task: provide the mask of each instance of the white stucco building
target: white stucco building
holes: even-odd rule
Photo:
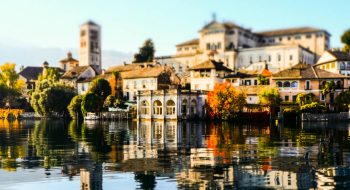
[[[173,90],[139,91],[137,98],[137,118],[140,119],[170,120],[186,119],[193,118],[201,117],[205,114],[204,109],[206,95],[197,92],[185,91],[175,89]]]
[[[309,27],[304,27],[292,28],[259,32],[255,32],[231,22],[219,22],[215,20],[207,24],[199,31],[198,38],[192,39],[176,45],[176,54],[169,56],[164,56],[156,57],[155,60],[161,64],[169,66],[174,68],[176,72],[184,77],[189,77],[189,68],[208,60],[208,55],[212,55],[215,60],[223,62],[224,65],[232,70],[237,70],[241,67],[247,67],[246,62],[253,64],[266,60],[270,57],[271,66],[275,66],[275,68],[271,67],[271,70],[275,72],[286,68],[300,61],[307,63],[314,63],[316,58],[322,55],[325,50],[329,49],[330,45],[329,39],[330,35],[326,30]],[[245,56],[251,55],[253,60],[247,59],[239,60],[240,55]]]
[[[350,55],[349,53],[338,50],[329,50],[325,52],[324,53],[317,62],[315,67],[331,72],[348,76],[350,76]]]

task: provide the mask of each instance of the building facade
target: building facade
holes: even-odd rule
[[[187,91],[183,91],[176,89],[172,90],[161,90],[139,91],[137,98],[137,118],[140,119],[168,120],[173,120],[195,118],[201,117],[202,118],[205,113],[204,108],[205,103],[206,95],[201,94],[196,92]]]
[[[339,50],[329,50],[325,52],[324,53],[317,62],[315,67],[331,72],[348,76],[350,76],[350,55],[348,52],[344,52]]]

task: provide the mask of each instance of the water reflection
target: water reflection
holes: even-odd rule
[[[23,121],[10,122],[0,120],[0,189],[14,189],[37,182],[44,182],[51,187],[64,184],[67,189],[105,189],[120,187],[124,189],[159,189],[163,188],[202,189],[269,188],[295,189],[300,188],[346,188],[350,182],[350,124],[304,123],[298,126],[270,126],[266,124],[252,125],[244,125],[185,122],[105,122],[99,123],[93,122],[81,124],[59,120]]]

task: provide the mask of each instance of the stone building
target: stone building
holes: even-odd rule
[[[317,62],[315,67],[331,72],[348,76],[350,76],[350,55],[348,52],[344,52],[339,50],[329,50],[325,52],[324,53]]]
[[[205,113],[204,109],[206,97],[206,95],[196,92],[186,91],[182,91],[178,89],[172,90],[159,90],[139,91],[137,98],[137,118],[140,119],[170,120],[187,119],[192,118],[203,117]]]

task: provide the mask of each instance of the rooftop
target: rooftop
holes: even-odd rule
[[[330,72],[314,67],[308,64],[300,63],[291,68],[284,70],[283,70],[272,75],[273,78],[288,79],[330,79],[345,78],[349,78],[347,76]]]
[[[176,45],[176,47],[181,46],[196,45],[200,44],[199,43],[199,39],[197,38],[193,39],[190,40]]]
[[[19,75],[25,78],[29,81],[30,80],[37,80],[39,75],[42,74],[43,70],[43,67],[27,66],[29,67],[25,67],[21,72],[20,70]],[[65,71],[60,68],[56,67],[50,67],[48,68],[58,69],[60,73],[62,73]]]
[[[255,33],[266,37],[278,36],[289,35],[291,35],[303,33],[322,32],[327,32],[325,33],[329,34],[328,32],[322,29],[315,28],[311,27],[295,27],[297,28],[292,28],[282,29],[259,32],[257,32]]]
[[[208,60],[204,62],[194,66],[189,69],[192,70],[200,70],[209,69],[222,70],[231,72],[232,70],[228,68],[223,65],[223,62],[219,62],[214,60]]]

